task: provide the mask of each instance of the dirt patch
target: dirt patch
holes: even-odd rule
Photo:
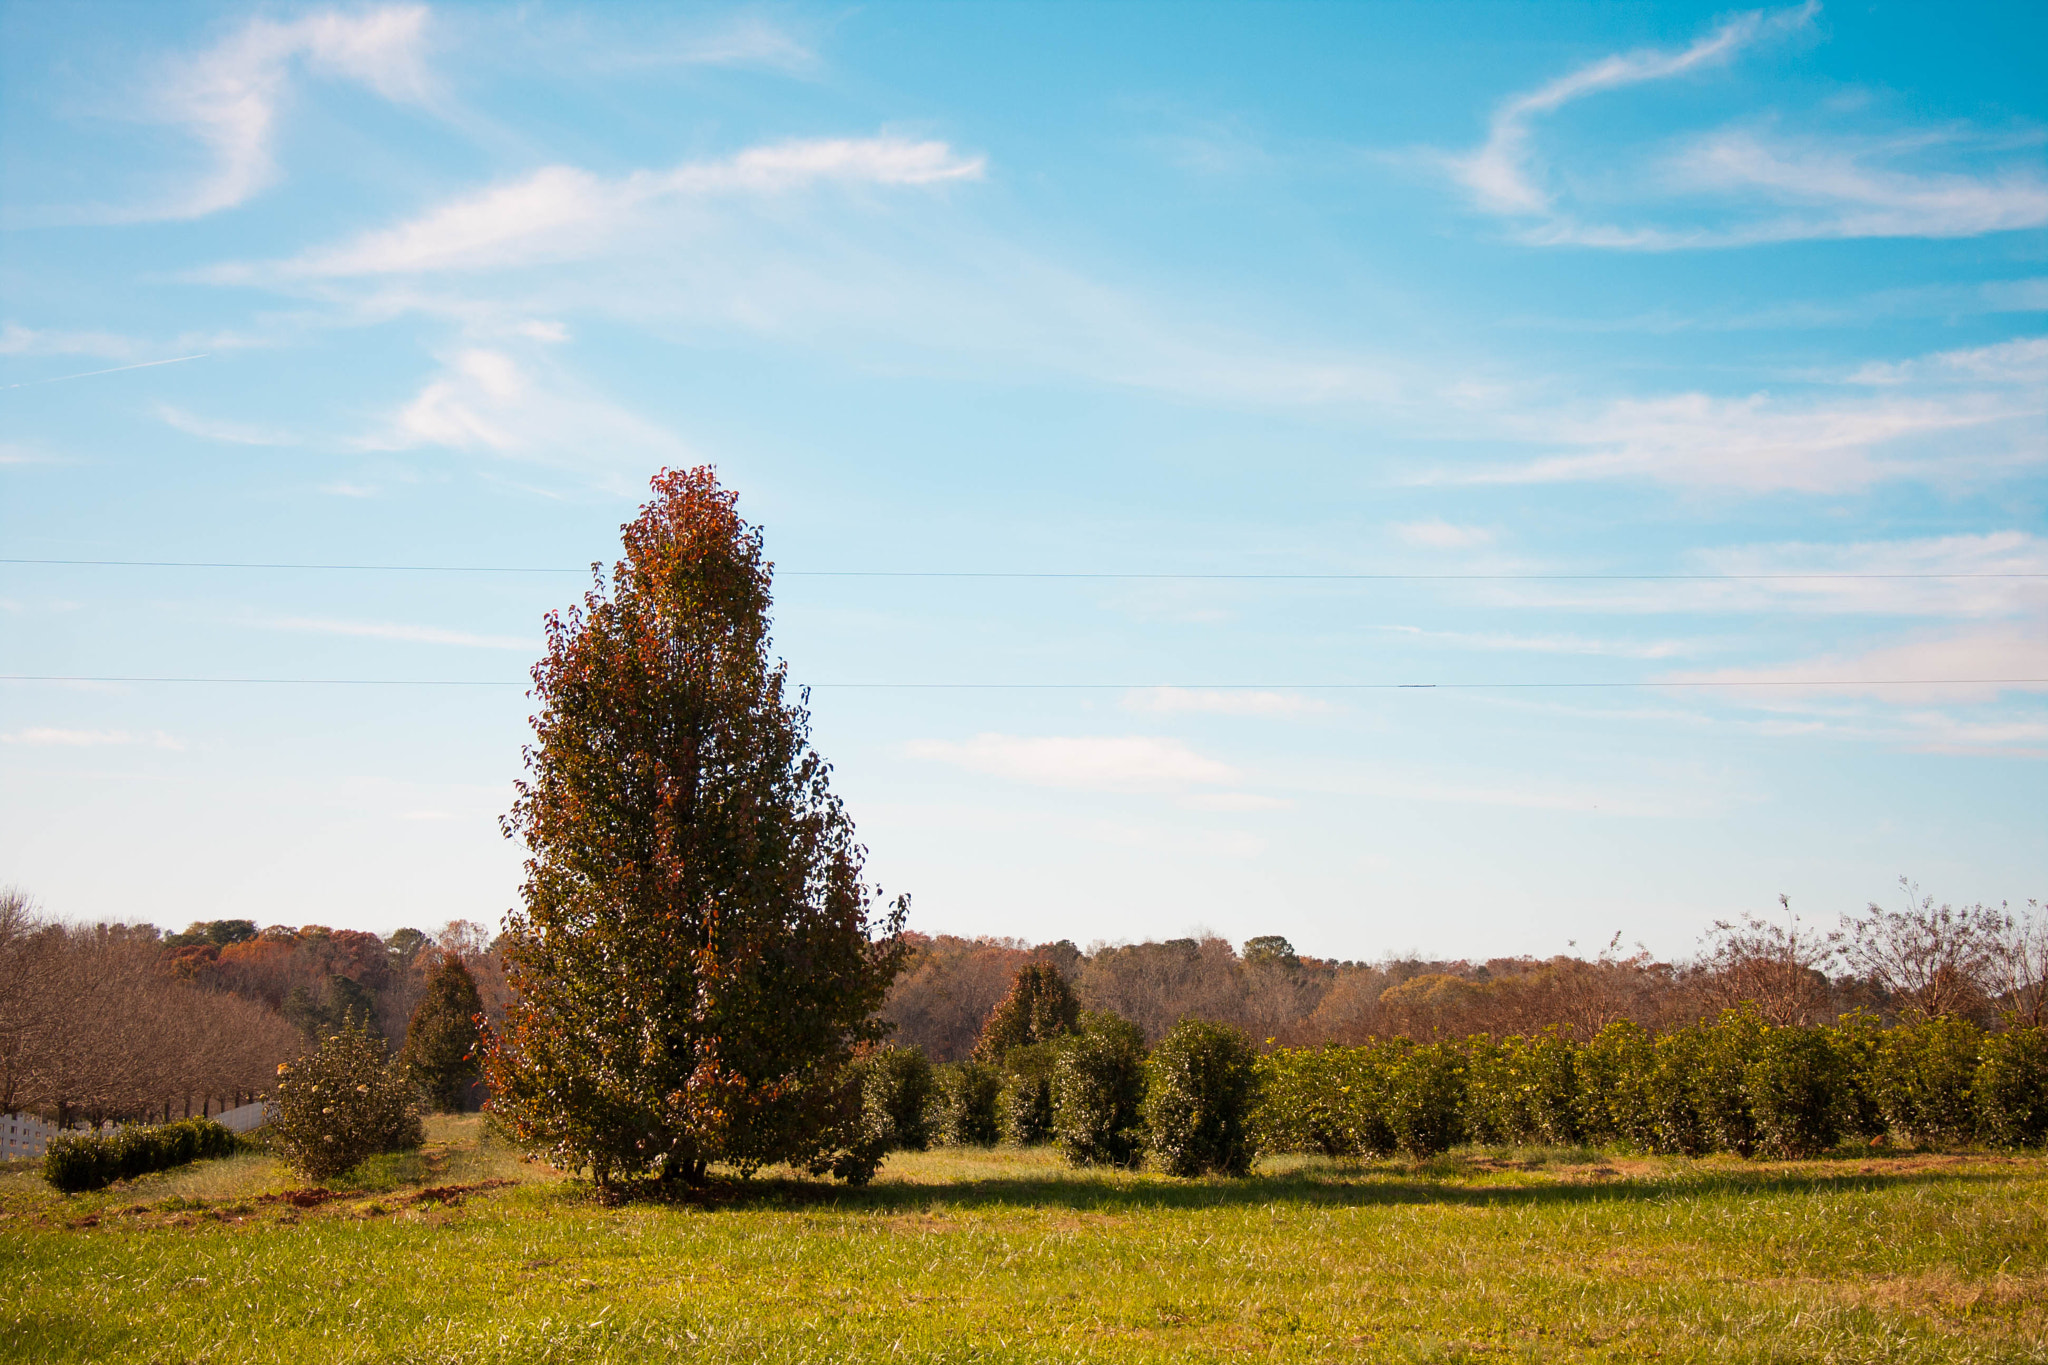
[[[313,1209],[332,1201],[349,1197],[347,1193],[319,1187],[313,1187],[257,1196],[256,1202],[260,1204],[284,1204],[296,1209]]]
[[[472,1184],[440,1186],[421,1190],[409,1197],[413,1204],[436,1202],[450,1206],[459,1205],[467,1194],[511,1186],[518,1182],[505,1179],[494,1179]]]

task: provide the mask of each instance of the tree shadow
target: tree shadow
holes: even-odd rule
[[[780,1174],[714,1181],[695,1189],[659,1189],[649,1186],[620,1191],[629,1202],[665,1203],[699,1208],[759,1211],[806,1209],[897,1214],[1013,1209],[1105,1214],[1221,1209],[1279,1204],[1332,1209],[1435,1204],[1462,1207],[1558,1207],[1700,1198],[1731,1194],[1753,1197],[1866,1193],[1939,1184],[1985,1184],[2007,1178],[1994,1172],[1939,1169],[1872,1171],[1865,1166],[1853,1171],[1705,1169],[1644,1176],[1625,1175],[1524,1184],[1484,1184],[1423,1172],[1322,1170],[1258,1174],[1242,1179],[1210,1178],[1175,1180],[1086,1168],[1042,1175],[993,1176],[926,1183],[886,1180],[862,1187]]]

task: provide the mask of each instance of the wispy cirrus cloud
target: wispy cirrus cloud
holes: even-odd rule
[[[0,732],[0,743],[36,747],[83,748],[139,746],[178,751],[185,747],[181,741],[161,731],[141,735],[121,730],[84,730],[55,727],[30,727],[12,732]]]
[[[141,117],[183,128],[203,147],[211,163],[171,190],[136,206],[54,211],[40,216],[56,221],[129,222],[196,219],[240,205],[274,182],[278,175],[273,153],[278,117],[299,71],[350,81],[396,103],[427,105],[435,89],[425,61],[430,13],[425,5],[401,4],[352,9],[319,9],[284,20],[261,15],[244,23],[209,50],[173,63],[137,106]]]
[[[426,644],[532,653],[538,648],[538,641],[525,637],[484,634],[404,623],[289,616],[256,618],[247,623],[263,629]]]
[[[1935,700],[1988,700],[2008,692],[2048,691],[2048,635],[2038,621],[2021,625],[1982,627],[1925,636],[1855,652],[1832,652],[1781,665],[1672,674],[1667,681],[1735,686],[1764,692],[1795,689],[1803,693],[1876,697],[1893,703]]]
[[[1430,549],[1460,549],[1475,548],[1491,543],[1494,538],[1493,532],[1483,527],[1454,524],[1438,517],[1414,522],[1399,524],[1392,528],[1396,536],[1407,544]]]
[[[1610,92],[1682,78],[1724,65],[1771,38],[1809,28],[1820,6],[1811,0],[1797,9],[1741,14],[1684,48],[1611,55],[1503,102],[1489,120],[1487,138],[1470,152],[1434,155],[1434,163],[1465,191],[1475,209],[1513,221],[1517,237],[1533,244],[1640,250],[1740,247],[1775,242],[1876,237],[1960,238],[2048,224],[2048,182],[2032,162],[1966,169],[1923,164],[1930,154],[1969,150],[1982,140],[1956,128],[1887,137],[1781,133],[1771,121],[1681,138],[1644,164],[1612,177],[1576,177],[1567,196],[1536,143],[1541,122],[1570,104]],[[1621,199],[1602,205],[1592,201],[1594,182],[1620,187]],[[1637,221],[1616,221],[1631,208]]]
[[[334,278],[496,268],[575,259],[603,251],[616,234],[666,206],[721,195],[771,195],[823,184],[919,187],[982,178],[985,158],[961,154],[942,141],[881,137],[794,140],[750,148],[728,158],[609,178],[567,165],[546,166],[521,178],[449,201],[412,220],[282,262],[214,267],[204,277],[222,282]]]
[[[1195,689],[1170,687],[1132,689],[1121,698],[1123,709],[1150,714],[1203,714],[1272,717],[1292,717],[1329,714],[1337,709],[1329,703],[1319,699],[1281,691]]]
[[[974,772],[1045,786],[1124,791],[1171,789],[1228,782],[1238,775],[1230,766],[1198,754],[1177,738],[1144,736],[1035,737],[983,732],[966,741],[918,740],[908,745],[911,756],[951,764]]]
[[[628,472],[694,458],[689,446],[668,430],[623,408],[539,355],[478,346],[461,349],[446,357],[440,369],[379,428],[359,438],[356,445],[368,450],[398,450],[437,447],[587,471],[603,486],[622,491],[634,485]]]
[[[1854,491],[1901,477],[1960,483],[2048,460],[2048,338],[2021,338],[2000,345],[1935,354],[1888,366],[1864,366],[1789,397],[1766,391],[1735,397],[1696,392],[1621,399],[1580,413],[1532,410],[1505,416],[1504,427],[1531,441],[1564,449],[1514,466],[1431,474],[1420,482],[1541,483],[1631,479],[1756,493]]]
[[[292,433],[262,426],[229,420],[203,417],[167,404],[157,406],[156,414],[164,423],[179,431],[205,439],[231,444],[258,446],[287,446],[299,444],[299,438]]]
[[[1535,166],[1534,131],[1540,119],[1589,96],[1682,75],[1727,61],[1766,33],[1808,23],[1819,6],[1811,0],[1807,5],[1766,18],[1760,11],[1741,15],[1678,52],[1648,51],[1610,56],[1504,102],[1491,117],[1485,142],[1468,154],[1442,156],[1443,167],[1469,191],[1478,206],[1495,213],[1539,216],[1553,211],[1554,197],[1540,182]]]

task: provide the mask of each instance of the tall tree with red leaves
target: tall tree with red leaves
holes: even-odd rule
[[[503,1029],[485,1045],[494,1106],[524,1139],[605,1185],[642,1175],[700,1183],[713,1160],[749,1169],[783,1160],[865,1181],[880,1155],[863,1145],[853,1051],[882,1035],[876,1012],[902,963],[906,897],[887,905],[861,880],[864,851],[829,781],[829,767],[809,745],[807,697],[786,698],[786,665],[769,659],[770,565],[763,558],[761,533],[738,515],[735,498],[708,467],[657,475],[652,498],[623,530],[624,558],[572,610],[547,617],[547,655],[533,668],[536,742],[525,750],[527,775],[503,827],[529,850],[521,907],[509,917],[505,947],[514,999]]]

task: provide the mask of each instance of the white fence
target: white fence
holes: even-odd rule
[[[0,1160],[38,1159],[44,1154],[49,1140],[63,1132],[84,1133],[94,1131],[86,1125],[76,1125],[67,1130],[36,1115],[8,1113],[0,1116]],[[210,1115],[215,1121],[237,1134],[247,1133],[263,1125],[271,1115],[274,1106],[258,1102]],[[110,1125],[101,1131],[114,1131],[121,1125]]]

